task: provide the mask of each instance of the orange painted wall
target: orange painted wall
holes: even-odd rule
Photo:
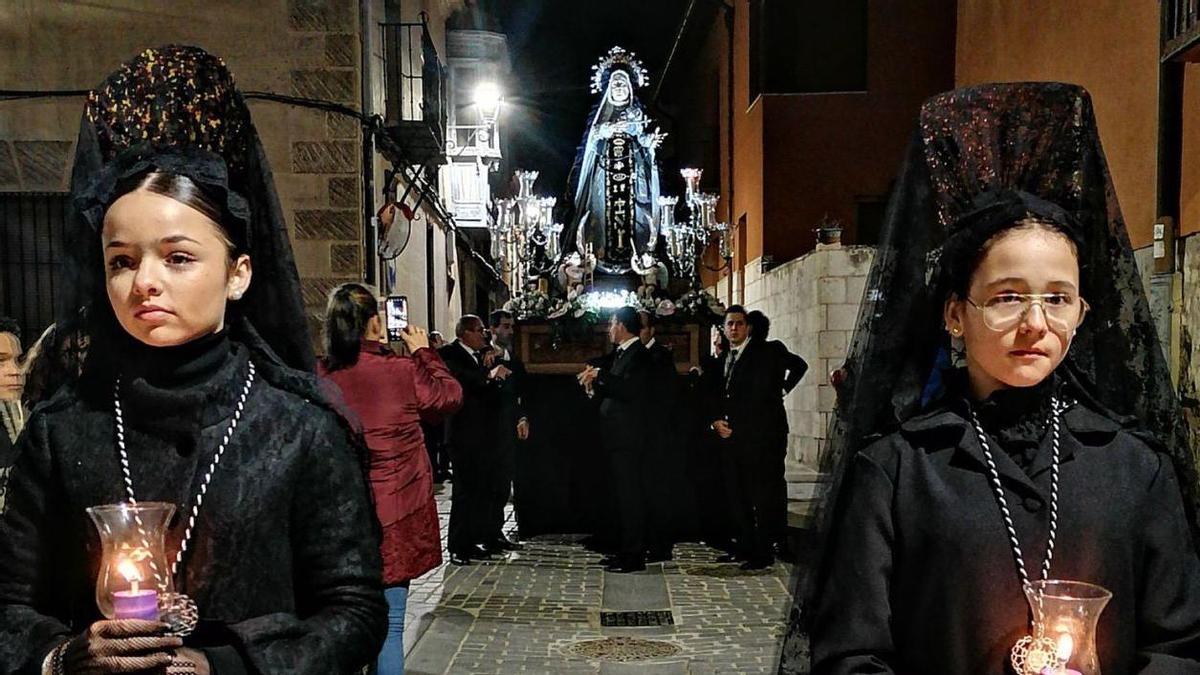
[[[1200,232],[1200,64],[1187,63],[1184,72],[1182,154],[1179,229],[1182,236]]]
[[[733,112],[734,123],[733,174],[734,199],[727,219],[734,225],[745,215],[746,232],[737,239],[745,242],[745,248],[736,258],[749,262],[763,255],[764,191],[764,111],[761,97],[753,102],[749,98],[749,18],[748,3],[741,1],[735,8]],[[723,136],[726,132],[728,120],[722,119]]]
[[[930,0],[920,3],[868,2],[868,59],[867,92],[855,93],[765,96],[765,251],[780,263],[811,250],[815,242],[814,228],[825,214],[840,221],[846,229],[842,238],[848,243],[856,243],[856,197],[885,195],[897,172],[905,148],[914,129],[920,104],[928,97],[953,87],[955,18],[954,0]]]
[[[960,86],[992,81],[1058,80],[1080,84],[1091,93],[1108,162],[1133,245],[1138,248],[1150,244],[1156,211],[1158,108],[1159,2],[1120,0],[1039,0],[1035,2],[1004,0],[958,0],[956,82]]]

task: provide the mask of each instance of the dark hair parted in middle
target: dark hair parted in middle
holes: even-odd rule
[[[378,316],[378,303],[373,293],[363,285],[353,282],[340,285],[331,292],[327,305],[324,327],[324,343],[325,355],[322,359],[327,370],[332,371],[352,366],[357,363],[361,342],[365,336],[367,325],[372,317]]]
[[[217,200],[200,185],[186,176],[165,171],[152,171],[137,178],[136,182],[130,184],[121,192],[126,193],[142,189],[154,194],[168,197],[199,212],[216,224],[220,236],[227,248],[231,261],[244,251],[244,244],[238,244],[244,238],[236,236]]]

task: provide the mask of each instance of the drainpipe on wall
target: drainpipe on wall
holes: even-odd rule
[[[374,136],[372,126],[362,125],[362,207],[364,240],[363,245],[363,275],[365,283],[375,285],[378,279],[379,262],[376,249],[377,238],[374,201],[375,197],[374,164]],[[360,8],[359,26],[360,30],[360,74],[361,110],[369,114],[372,109],[371,51],[370,27],[374,25],[371,19],[370,2],[362,2]]]
[[[728,146],[727,163],[727,221],[730,227],[741,224],[742,220],[735,218],[734,157],[734,98],[735,90],[734,83],[735,5],[722,3],[725,13],[727,40],[727,78],[727,106],[726,110],[727,120],[727,142]],[[727,305],[732,303],[733,268],[730,260],[729,271],[729,300]],[[743,260],[746,254],[743,250]]]
[[[1151,313],[1175,386],[1179,386],[1181,357],[1181,301],[1182,279],[1177,262],[1182,259],[1182,240],[1178,238],[1182,181],[1183,95],[1185,63],[1174,60],[1162,61],[1159,69],[1157,178],[1156,201],[1157,218],[1153,226],[1150,284],[1148,289]]]
[[[436,228],[431,218],[426,218],[426,289],[427,311],[427,322],[428,330],[435,330],[436,313],[435,309],[436,301],[436,293],[435,282],[436,272],[434,262],[434,244]]]

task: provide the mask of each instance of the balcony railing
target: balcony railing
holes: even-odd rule
[[[1161,55],[1163,60],[1179,58],[1189,52],[1200,43],[1200,0],[1161,0],[1162,23],[1161,40]],[[1187,54],[1185,60],[1194,60]]]
[[[390,133],[400,144],[406,154],[406,162],[424,162],[444,154],[445,132],[447,125],[446,94],[446,74],[423,17],[420,23],[381,23],[383,35],[385,87],[385,123]]]

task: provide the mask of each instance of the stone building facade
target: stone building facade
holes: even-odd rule
[[[225,59],[242,92],[260,92],[338,104],[358,113],[382,114],[384,102],[380,23],[414,20],[424,11],[435,43],[444,52],[444,23],[462,0],[427,0],[401,3],[391,0],[284,0],[246,3],[240,0],[175,0],[168,5],[150,1],[88,5],[56,0],[10,0],[0,10],[0,90],[48,92],[43,97],[0,100],[0,213],[18,214],[30,204],[64,199],[84,97],[56,93],[89,90],[122,62],[148,47],[173,43],[197,45]],[[382,176],[388,164],[370,145],[364,154],[364,129],[356,117],[250,95],[249,106],[267,153],[292,239],[314,338],[319,336],[319,321],[329,290],[346,280],[382,281],[383,271],[371,259],[372,216],[383,200]],[[396,264],[397,276],[408,279],[414,320],[424,324],[427,279],[442,281],[434,300],[442,306],[437,327],[444,329],[458,317],[451,279],[459,278],[454,231],[427,205],[418,208],[422,226],[414,227],[412,246]],[[34,225],[18,223],[20,214],[3,221],[8,239],[0,238],[0,295],[5,309],[34,331],[48,323],[46,290],[26,288],[30,273],[52,275],[51,264],[34,260],[11,241]],[[432,247],[426,245],[427,234],[437,239]]]

